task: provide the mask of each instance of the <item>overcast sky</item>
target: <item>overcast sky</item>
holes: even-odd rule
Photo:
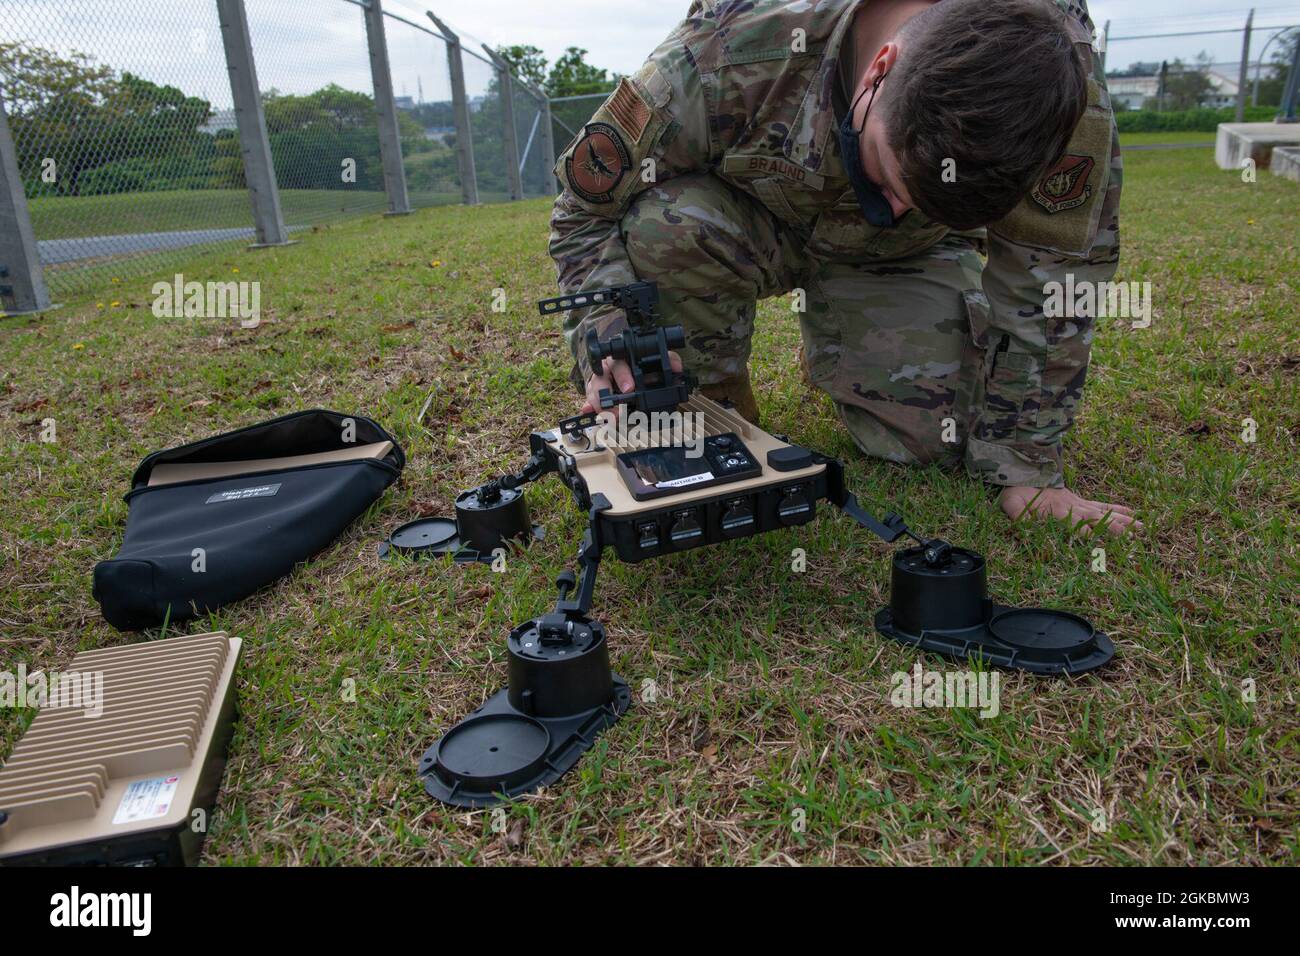
[[[441,11],[434,9],[440,17],[490,43],[531,43],[545,50],[551,60],[569,44],[588,47],[596,64],[627,73],[635,70],[653,46],[668,33],[689,6],[689,0],[554,0],[551,4],[534,0],[484,0],[458,8],[450,3]],[[1232,0],[1095,0],[1088,5],[1099,28],[1111,18],[1113,36],[1177,32],[1241,27],[1251,3]],[[1240,60],[1240,34],[1120,42],[1112,49],[1118,59],[1144,60],[1191,57],[1205,48],[1217,60]],[[1256,22],[1263,24],[1300,24],[1300,3],[1274,3],[1257,6]],[[411,0],[385,0],[385,8],[421,12],[427,7]]]
[[[94,54],[100,61],[209,99],[217,109],[230,105],[228,80],[221,56],[221,41],[212,0],[0,0],[0,40],[21,39],[65,53],[73,49]],[[480,0],[469,4],[432,0],[436,13],[462,34],[468,48],[478,50],[478,42],[539,46],[552,62],[570,44],[589,49],[589,62],[618,72],[632,73],[689,8],[689,0]],[[343,0],[246,0],[261,87],[296,93],[308,92],[330,82],[369,92],[370,84],[361,9]],[[1111,37],[1235,28],[1243,24],[1248,6],[1237,0],[1094,0],[1090,6],[1097,25],[1112,18]],[[390,21],[388,39],[397,93],[433,100],[450,98],[443,43],[400,23]],[[1132,62],[1194,57],[1204,49],[1217,61],[1239,61],[1241,33],[1117,41],[1110,46],[1107,66],[1120,69]],[[1300,24],[1300,1],[1257,6],[1256,25]],[[384,0],[385,9],[428,27],[428,0]],[[472,59],[465,62],[470,93],[482,93],[490,79],[489,67]],[[1255,56],[1270,31],[1256,33]]]

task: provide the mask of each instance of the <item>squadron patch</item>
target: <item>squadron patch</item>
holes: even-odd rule
[[[1086,203],[1092,195],[1092,188],[1087,182],[1095,164],[1090,156],[1066,155],[1031,192],[1032,198],[1049,213],[1053,214],[1078,207]]]
[[[583,135],[577,140],[565,162],[567,184],[582,199],[595,204],[608,203],[613,197],[613,193],[631,167],[631,158],[620,133],[614,126],[604,123],[591,123],[584,128]]]

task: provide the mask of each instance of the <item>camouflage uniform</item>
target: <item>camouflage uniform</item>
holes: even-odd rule
[[[1110,280],[1118,260],[1118,208],[1122,174],[1117,136],[1099,59],[1094,56],[1088,108],[1061,161],[1008,218],[987,228],[987,263],[971,234],[957,234],[912,209],[891,229],[868,225],[844,174],[835,129],[846,107],[837,71],[853,16],[866,0],[695,0],[684,20],[632,79],[624,80],[562,156],[555,171],[566,187],[554,206],[551,249],[565,294],[646,279],[660,283],[665,320],[686,326],[688,344],[682,359],[703,385],[745,382],[757,300],[802,289],[807,301],[801,325],[809,379],[831,396],[856,443],[868,454],[898,462],[960,464],[994,485],[1062,486],[1061,438],[1071,425],[1084,383],[1092,334],[1092,319],[1044,317],[1044,284],[1073,274],[1076,282]],[[626,320],[603,306],[570,317],[564,328],[577,358],[575,383],[591,374],[581,343],[589,327],[607,335]],[[1083,2],[1059,0],[1079,44],[1092,44],[1092,25]],[[945,442],[945,418],[955,422],[957,442]]]

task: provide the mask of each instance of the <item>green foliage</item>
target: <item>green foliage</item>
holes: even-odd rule
[[[571,46],[556,62],[549,73],[546,84],[546,93],[552,97],[572,96],[612,91],[617,81],[617,75],[611,78],[607,70],[589,65],[585,60],[588,50]]]
[[[1143,132],[1192,131],[1214,133],[1220,123],[1235,121],[1235,108],[1229,107],[1220,109],[1201,108],[1178,111],[1132,110],[1121,111],[1116,114],[1116,121],[1121,134],[1127,132]],[[1276,107],[1248,107],[1245,111],[1245,122],[1261,122],[1273,119],[1276,113]]]
[[[534,87],[541,88],[546,84],[546,68],[547,62],[540,49],[530,45],[515,45],[507,47],[498,47],[497,53],[514,67],[514,72]]]

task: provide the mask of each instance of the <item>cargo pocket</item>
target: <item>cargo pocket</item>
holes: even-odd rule
[[[971,340],[975,347],[983,352],[982,373],[975,382],[972,408],[978,422],[975,437],[985,441],[1014,440],[1020,432],[1037,428],[1042,392],[1042,363],[1037,356],[1014,349],[1010,335],[991,330],[991,309],[983,291],[967,290],[963,295],[971,325]]]

